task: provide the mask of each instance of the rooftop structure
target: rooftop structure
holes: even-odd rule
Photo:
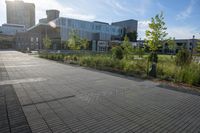
[[[43,18],[39,20],[39,23],[47,23],[58,18],[59,18],[60,11],[56,10],[47,10],[46,12],[47,18]]]

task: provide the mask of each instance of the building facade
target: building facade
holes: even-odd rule
[[[92,22],[79,20],[67,18],[60,17],[52,21],[54,23],[61,29],[60,34],[62,41],[65,41],[69,39],[70,35],[71,32],[75,31],[77,35],[81,38],[85,38],[90,41],[95,40],[106,41],[110,41],[112,36],[119,36],[122,34],[123,30],[121,27],[109,25],[110,24],[99,22]]]
[[[16,24],[23,25],[26,27],[24,28],[29,28],[35,25],[35,5],[32,3],[26,3],[20,0],[10,1],[11,0],[6,0],[6,6],[7,20],[7,24]]]
[[[25,26],[24,25],[12,24],[3,24],[1,27],[0,31],[1,33],[0,34],[9,35],[13,35],[13,37],[16,33],[21,32],[25,32],[26,30]]]
[[[60,31],[59,27],[53,28],[47,24],[39,24],[35,26],[30,28],[25,32],[17,33],[15,37],[16,44],[15,45],[15,49],[20,50],[28,50],[26,49],[33,50],[37,50],[44,49],[43,40],[47,35],[50,39],[51,39],[53,47],[52,48],[56,50],[56,49],[60,49],[60,39],[61,41],[60,35]]]
[[[175,42],[176,43],[175,48],[174,50],[170,50],[168,44],[169,43],[165,43],[163,47],[163,53],[178,53],[178,52],[181,48],[185,48],[189,50],[187,51],[194,52],[195,54],[196,50],[197,49],[195,49],[197,45],[198,40],[194,38],[192,39],[176,39]]]
[[[85,21],[66,18],[58,18],[48,23],[40,23],[28,29],[27,32],[23,33],[17,33],[16,36],[16,48],[19,49],[24,49],[27,47],[26,46],[30,49],[36,48],[40,49],[44,48],[43,45],[43,41],[42,41],[45,36],[47,36],[56,43],[52,45],[54,49],[56,49],[63,48],[62,44],[66,43],[69,38],[71,33],[75,31],[76,35],[83,39],[87,39],[91,44],[91,45],[95,45],[96,49],[92,49],[95,51],[98,50],[100,51],[107,50],[107,48],[112,36],[120,36],[122,32],[122,28],[116,26],[112,26],[108,24],[104,24],[95,22],[91,22]],[[39,39],[38,43],[40,44],[34,47],[33,47],[29,45],[31,40],[31,37],[35,39],[32,40],[38,40],[35,38]],[[53,23],[55,27],[51,27],[51,23]]]
[[[27,45],[27,43],[31,43],[31,35],[35,36],[36,34],[38,39],[39,39],[38,43],[41,43],[34,47],[31,46],[31,50],[32,48],[42,49],[43,47],[43,40],[42,42],[43,37],[48,36],[52,41],[53,39],[53,49],[63,49],[64,47],[64,42],[66,45],[67,39],[68,41],[72,33],[74,33],[78,36],[83,39],[87,39],[90,43],[90,46],[91,50],[96,51],[107,51],[109,46],[109,42],[114,38],[122,38],[124,34],[124,30],[126,27],[127,31],[136,31],[137,33],[137,21],[135,20],[129,20],[121,22],[119,22],[120,24],[113,24],[111,25],[107,23],[103,22],[94,21],[94,22],[80,20],[74,19],[69,18],[59,17],[59,13],[61,13],[57,10],[46,10],[47,18],[40,19],[39,24],[36,25],[28,29],[26,33],[22,34],[20,34],[20,33],[16,35],[16,48],[20,48],[19,49],[23,48],[23,50],[26,46],[30,48],[30,45]],[[123,23],[123,25],[119,25],[122,23]],[[36,38],[32,40],[37,40]],[[38,38],[38,36],[42,36],[40,37]],[[133,24],[132,26],[130,25]]]
[[[128,20],[117,22],[112,23],[111,25],[116,26],[123,27],[124,28],[124,32],[126,33],[137,32],[138,25],[138,21],[136,20],[131,19],[129,20]]]

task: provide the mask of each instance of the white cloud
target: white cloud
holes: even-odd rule
[[[190,17],[191,14],[193,10],[193,8],[196,2],[194,1],[196,0],[191,0],[190,3],[187,8],[182,11],[178,14],[176,19],[178,20],[182,20],[187,18]]]
[[[35,3],[36,8],[37,20],[43,16],[44,17],[46,17],[45,11],[48,9],[56,9],[60,10],[61,15],[60,16],[64,17],[77,18],[83,20],[93,20],[95,19],[95,15],[89,14],[85,14],[77,11],[73,8],[69,6],[66,4],[59,3],[57,0],[48,0],[48,2],[45,0],[25,0],[23,1],[27,1]]]
[[[194,34],[196,38],[200,38],[200,34],[198,32],[197,28],[195,28],[190,26],[186,26],[184,27],[169,27],[167,31],[169,34],[167,34],[171,37],[175,37],[177,39],[191,39],[193,36]]]
[[[138,39],[141,39],[139,38],[144,39],[145,37],[145,31],[148,29],[150,21],[149,20],[145,20],[143,21],[139,21],[138,24]]]
[[[114,0],[104,0],[104,1],[110,8],[111,9],[112,9],[115,14],[116,12],[116,15],[125,15],[125,13],[132,14],[136,16],[140,16],[145,14],[148,9],[149,5],[150,7],[151,0],[145,0],[135,1],[137,0],[130,1]],[[136,4],[133,3],[138,3]]]

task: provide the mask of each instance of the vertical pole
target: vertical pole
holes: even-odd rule
[[[192,49],[191,54],[193,57],[193,53],[194,43],[195,35],[193,35],[193,36]]]

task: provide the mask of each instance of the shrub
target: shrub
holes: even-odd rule
[[[181,49],[176,56],[176,60],[175,58],[176,64],[178,66],[184,66],[190,64],[192,60],[192,57],[187,49]]]
[[[48,54],[47,57],[48,59],[53,60],[54,59],[54,55],[52,54]]]
[[[76,62],[78,61],[78,56],[77,55],[73,55],[71,58],[71,60],[72,60]]]
[[[68,55],[69,56],[64,56],[64,61],[66,61],[70,60],[70,56]]]
[[[176,76],[175,78],[177,82],[182,82],[187,83],[191,85],[194,85],[199,86],[200,84],[200,66],[196,64],[192,63],[191,65],[182,67],[182,68],[177,71]]]
[[[175,77],[176,73],[179,68],[177,67],[176,66],[174,62],[167,62],[169,61],[162,62],[160,60],[157,66],[157,75],[159,78],[171,81],[173,81],[173,80]]]
[[[123,69],[125,73],[130,74],[134,72],[134,62],[132,61],[128,62],[127,60],[125,63],[124,61],[124,65]]]
[[[113,47],[111,51],[112,51],[112,54],[113,58],[121,60],[122,58],[123,60],[123,48],[122,50],[121,46],[115,46],[117,47]]]

